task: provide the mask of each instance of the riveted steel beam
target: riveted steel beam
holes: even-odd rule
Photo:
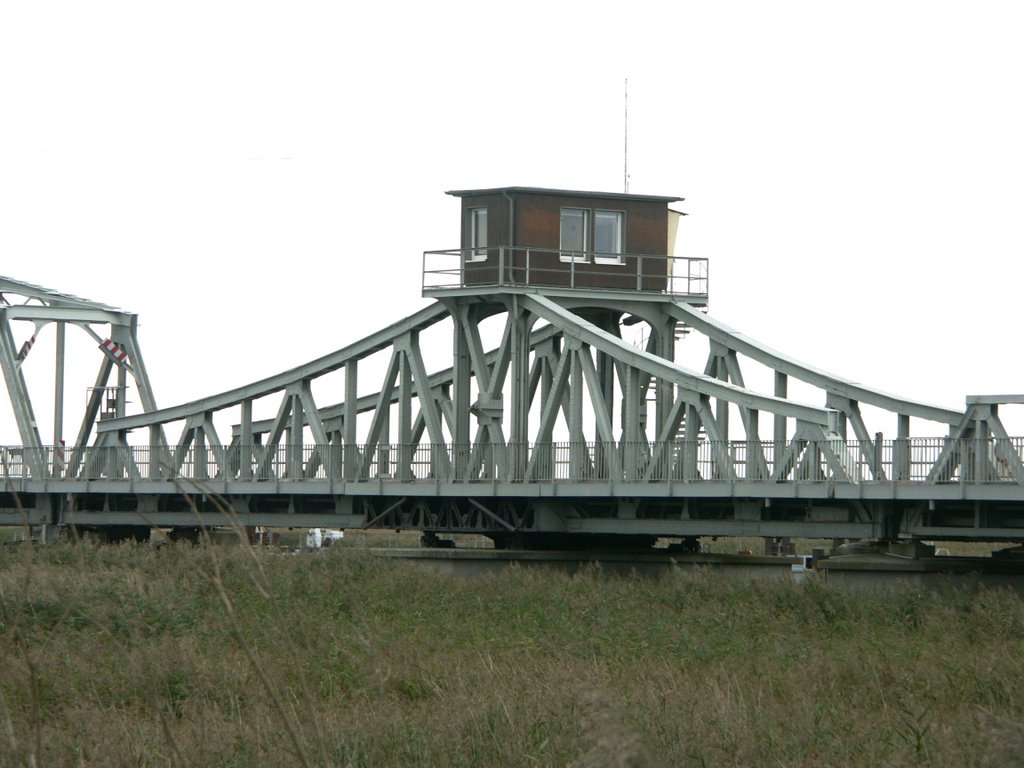
[[[957,424],[963,416],[962,412],[910,400],[867,387],[791,358],[760,343],[682,302],[671,302],[665,311],[681,322],[701,332],[711,340],[769,367],[778,372],[816,386],[828,392],[890,411],[940,423]]]
[[[828,410],[760,394],[689,370],[644,351],[631,347],[620,339],[596,327],[542,295],[523,296],[523,303],[539,316],[560,327],[567,338],[576,338],[593,346],[610,352],[626,363],[638,367],[651,375],[663,378],[697,393],[745,406],[825,425],[829,423]]]

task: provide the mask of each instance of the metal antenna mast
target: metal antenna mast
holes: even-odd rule
[[[624,82],[624,193],[628,193],[629,189],[628,160],[628,77]]]

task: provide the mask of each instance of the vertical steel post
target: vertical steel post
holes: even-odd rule
[[[851,405],[849,398],[838,396],[831,393],[826,394],[826,407],[835,410],[835,423],[834,430],[845,442],[847,435],[847,411]]]
[[[359,465],[359,458],[356,445],[357,437],[357,417],[358,411],[357,392],[358,362],[355,358],[345,362],[345,395],[343,425],[344,433],[343,441],[344,449],[344,476],[346,480],[353,480],[358,479]]]
[[[586,448],[583,430],[583,390],[582,367],[579,357],[582,353],[580,344],[574,340],[569,345],[570,362],[569,401],[570,474],[570,479],[576,481],[584,479],[584,452]]]
[[[200,426],[195,427],[193,443],[192,447],[194,455],[193,460],[193,473],[192,477],[196,480],[203,480],[207,479],[206,443],[206,437],[205,430]]]
[[[684,436],[683,443],[681,477],[684,481],[695,481],[699,478],[698,465],[699,431],[699,421],[698,410],[693,404],[686,404],[685,409]]]
[[[55,379],[54,390],[54,413],[53,436],[53,446],[59,446],[63,438],[64,383],[65,379],[65,353],[66,323],[58,320],[56,331]],[[59,468],[54,466],[54,474],[59,476]]]
[[[760,454],[759,429],[759,409],[749,408],[746,415],[745,476],[746,480],[760,479],[758,458]]]
[[[976,408],[977,417],[974,423],[974,483],[980,483],[988,482],[990,478],[988,452],[990,439],[987,416],[992,406],[988,406],[983,412],[981,408]]]
[[[898,414],[897,423],[897,437],[894,447],[894,465],[893,472],[895,480],[902,481],[909,480],[911,471],[909,438],[910,430],[910,416],[905,414]]]
[[[241,404],[241,416],[239,470],[239,479],[244,480],[252,480],[253,471],[253,432],[252,409],[252,398],[246,398]]]
[[[296,391],[291,394],[291,417],[287,440],[287,478],[295,480],[303,479],[303,442],[304,428],[303,407],[300,396]]]
[[[377,477],[389,477],[392,473],[391,444],[391,433],[390,429],[391,415],[391,407],[390,402],[385,402],[382,413],[379,414],[380,428],[380,437],[377,443]]]
[[[787,438],[787,419],[785,415],[775,414],[774,419],[773,448],[773,455],[772,470],[774,471],[776,463],[781,460],[786,450]],[[785,400],[788,396],[788,375],[775,370],[774,379],[774,395]]]
[[[453,324],[452,417],[452,435],[453,479],[458,482],[467,479],[470,448],[471,358],[466,329],[462,321],[465,312],[467,318],[471,308],[463,306],[448,304]]]
[[[639,369],[629,365],[626,370],[626,385],[624,394],[623,423],[623,462],[624,478],[628,483],[637,480],[638,458],[640,435],[640,405],[641,390]]]
[[[412,376],[408,352],[400,355],[398,382],[398,465],[394,474],[401,480],[408,483],[412,478],[412,394]],[[429,403],[420,403],[423,408],[429,407]],[[410,339],[409,344],[416,342]]]
[[[529,328],[530,324],[528,315],[519,305],[517,298],[513,297],[511,308],[510,368],[511,394],[509,449],[507,453],[508,458],[510,479],[521,480],[525,474],[527,443],[529,439],[529,421],[530,399],[529,385],[530,377],[529,355],[530,351]]]

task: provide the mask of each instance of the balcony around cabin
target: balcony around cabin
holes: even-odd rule
[[[683,213],[667,207],[683,198],[674,197],[522,187],[450,191],[461,200],[461,245],[458,249],[426,251],[423,263],[423,293],[539,288],[667,294],[706,298],[708,287],[708,260],[674,256],[676,235]]]
[[[708,293],[708,259],[648,254],[586,252],[524,246],[493,246],[489,247],[426,251],[423,255],[423,294],[463,289],[500,289],[535,288],[605,290],[665,294],[692,297],[706,297]]]

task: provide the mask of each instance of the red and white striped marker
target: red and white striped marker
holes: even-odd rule
[[[127,363],[127,354],[116,344],[107,338],[98,346],[114,358],[115,361],[120,365]]]
[[[23,344],[18,354],[17,359],[20,360],[24,360],[27,356],[30,350],[34,344],[36,337],[34,333],[32,337]]]

